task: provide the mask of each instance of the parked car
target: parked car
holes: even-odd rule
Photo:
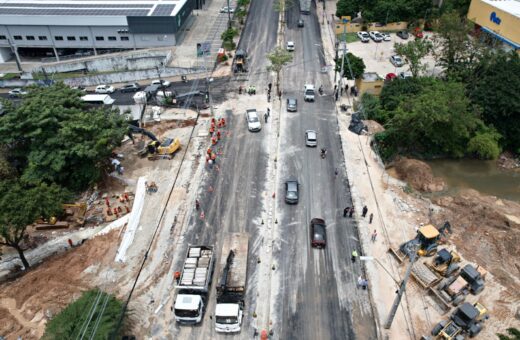
[[[421,29],[417,28],[413,31],[413,35],[418,39],[422,39],[424,36],[424,35]]]
[[[27,91],[24,90],[20,88],[16,88],[14,89],[13,89],[8,92],[8,96],[11,98],[18,98],[22,96],[27,94]]]
[[[380,33],[383,38],[383,41],[391,41],[391,37],[390,34],[386,33]]]
[[[292,51],[290,52],[294,51],[295,47],[294,42],[292,41],[288,41],[286,45],[287,52],[288,51]]]
[[[404,40],[407,40],[409,38],[409,34],[408,31],[404,30],[400,31],[399,31],[395,34],[399,37]]]
[[[298,111],[297,110],[297,99],[293,98],[287,98],[287,111],[294,112]]]
[[[404,65],[404,61],[402,59],[399,55],[394,55],[390,57],[390,62],[396,67],[402,67]]]
[[[259,117],[257,112],[256,109],[250,109],[246,110],[246,121],[248,126],[248,130],[252,132],[257,132],[261,130],[261,125]]]
[[[359,31],[361,32],[357,32],[357,35],[361,42],[366,43],[370,42],[369,41],[370,35],[368,33],[364,31]]]
[[[398,76],[401,79],[408,79],[413,77],[413,74],[411,72],[407,71],[408,72],[400,72]]]
[[[383,41],[383,37],[381,35],[378,31],[373,31],[369,32],[369,34],[370,38],[375,42],[379,42]]]
[[[306,146],[311,147],[316,147],[317,145],[317,135],[316,131],[312,130],[307,130],[305,133],[305,140]]]
[[[140,89],[141,88],[139,84],[137,83],[129,83],[131,84],[127,84],[122,87],[121,87],[120,91],[125,93],[128,92],[138,92]]]
[[[95,90],[95,93],[98,94],[110,94],[114,92],[116,92],[115,91],[114,87],[107,85],[98,85]]]
[[[166,88],[171,86],[171,82],[166,80],[160,80],[156,79],[158,80],[153,80],[151,83],[151,85],[157,85],[161,86],[162,84],[162,87],[166,87]]]
[[[310,223],[311,243],[311,247],[324,248],[326,245],[326,225],[324,220],[320,218],[313,218]]]
[[[87,91],[85,87],[80,85],[78,86],[73,86],[70,88],[77,90],[82,91],[80,92],[84,92],[86,93]]]
[[[298,21],[298,25],[297,23],[298,27],[302,28],[300,27],[304,27],[304,21],[303,19],[299,19]]]
[[[299,184],[297,180],[290,180],[285,182],[285,202],[289,204],[294,204],[298,203],[299,193]]]
[[[394,79],[395,78],[397,78],[397,75],[394,73],[388,73],[385,78],[385,81],[390,81]]]
[[[220,13],[234,13],[235,9],[232,7],[225,6],[220,9]]]

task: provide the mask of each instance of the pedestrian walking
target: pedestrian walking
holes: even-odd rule
[[[366,215],[368,211],[368,209],[366,205],[365,205],[362,210],[362,217],[364,218]]]
[[[339,173],[339,172],[338,168],[335,168],[335,175],[336,177]]]
[[[358,257],[358,254],[356,250],[353,250],[351,256],[351,261],[354,262],[355,262],[357,257]]]
[[[371,241],[374,242],[376,241],[377,236],[377,232],[378,231],[374,230],[371,236]]]
[[[354,211],[354,207],[352,207],[349,212],[349,218],[352,218]]]
[[[362,287],[364,280],[361,275],[360,277],[359,275],[357,282],[358,288]]]
[[[270,117],[270,108],[267,108],[267,116]]]
[[[366,290],[368,286],[368,281],[367,279],[363,279],[361,286],[363,290]]]
[[[211,170],[213,167],[213,162],[211,159],[208,161],[208,165]]]
[[[345,207],[343,213],[343,217],[347,217],[348,213],[349,213],[350,207]]]
[[[369,217],[369,224],[371,224],[373,220],[373,213],[371,213]]]
[[[199,210],[200,208],[200,203],[198,199],[196,199],[195,204],[196,210]]]
[[[346,94],[349,88],[348,82],[345,86],[345,90]]]
[[[266,123],[268,122],[268,116],[266,112],[264,115],[265,124]]]

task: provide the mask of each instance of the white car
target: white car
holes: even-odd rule
[[[411,72],[407,71],[408,72],[400,72],[398,76],[401,79],[406,79],[413,78],[413,74]]]
[[[225,6],[220,9],[220,13],[234,13],[235,9],[233,7],[229,7]]]
[[[381,34],[377,31],[373,31],[369,32],[369,34],[370,38],[375,42],[379,42],[383,41],[383,38]]]
[[[311,147],[316,147],[317,145],[317,135],[316,131],[312,130],[308,130],[305,132],[305,136],[306,146]]]
[[[315,98],[315,89],[314,85],[310,84],[306,84],[304,87],[304,101],[310,101],[314,102]]]
[[[369,41],[370,36],[369,35],[366,31],[361,31],[356,33],[361,42],[366,43],[370,42]]]
[[[98,85],[95,90],[95,93],[98,94],[110,94],[115,92],[115,91],[114,87],[107,85]]]
[[[295,47],[294,42],[292,41],[288,41],[286,45],[287,52],[288,51],[292,51],[290,52],[294,51]]]
[[[156,79],[158,80],[153,80],[151,84],[152,85],[157,85],[161,86],[161,82],[162,83],[162,87],[169,87],[171,86],[171,82],[166,80],[160,80]]]
[[[394,55],[390,57],[390,62],[396,67],[402,67],[404,64],[404,62],[402,58],[398,55]]]
[[[389,34],[387,33],[380,33],[383,38],[383,41],[391,41],[391,38]]]
[[[261,130],[261,125],[259,117],[257,112],[256,109],[250,109],[246,110],[246,119],[248,127],[248,130],[252,132],[257,132]]]
[[[24,90],[20,88],[16,88],[8,92],[8,96],[11,98],[15,98],[20,97],[27,94],[27,91]]]

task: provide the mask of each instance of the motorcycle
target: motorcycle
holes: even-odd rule
[[[325,159],[326,158],[326,154],[327,152],[324,148],[323,150],[322,148],[321,153],[320,155],[322,159]]]

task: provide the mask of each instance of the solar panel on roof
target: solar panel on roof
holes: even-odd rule
[[[75,16],[88,15],[111,16],[146,16],[150,10],[146,9],[58,9],[60,8],[52,9],[30,8],[0,8],[0,15],[70,15]]]
[[[91,4],[69,4],[65,3],[61,4],[52,4],[30,3],[4,3],[0,4],[0,8],[10,8],[8,7],[24,8],[28,7],[33,8],[91,8],[95,9],[100,8],[144,8],[151,9],[153,6],[153,4]]]
[[[151,16],[170,16],[175,7],[175,5],[157,5]]]

